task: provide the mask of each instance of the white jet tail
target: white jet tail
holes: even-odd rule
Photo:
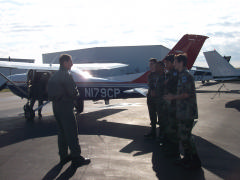
[[[235,68],[225,59],[216,51],[215,50],[213,51],[204,52],[204,55],[206,59],[210,70],[215,80],[231,80],[236,79],[240,77],[240,70],[238,70]]]

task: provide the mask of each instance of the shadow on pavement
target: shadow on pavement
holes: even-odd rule
[[[55,180],[67,180],[71,178],[71,176],[72,178],[75,173],[77,169],[78,168],[72,168],[74,167],[70,166]]]
[[[175,159],[165,157],[160,147],[157,144],[153,151],[152,157],[152,161],[153,167],[152,167],[155,172],[158,179],[163,180],[176,180],[174,179],[181,180],[205,180],[204,173],[205,172],[201,169],[193,170],[190,171],[183,168],[179,166],[174,165],[174,163]]]
[[[215,90],[203,90],[200,89],[196,90],[196,93],[211,93],[224,94],[222,93],[229,94],[240,94],[240,91],[238,90],[219,90],[221,91]]]
[[[26,140],[41,137],[45,137],[55,135],[57,135],[58,130],[57,129],[57,125],[55,120],[53,116],[44,116],[42,120],[40,120],[36,118],[34,122],[26,122],[23,116],[14,117],[0,118],[0,148],[9,145],[20,142]],[[104,117],[109,116],[113,114],[118,113],[125,110],[126,109],[109,109],[105,110],[102,110],[79,115],[78,120],[79,132],[82,133],[81,130],[83,130],[83,133],[88,133],[94,134],[96,130],[96,129],[93,128],[96,127],[97,129],[98,122],[97,120]],[[86,128],[86,127],[90,129],[86,129]]]
[[[201,169],[193,171],[189,171],[182,168],[174,165],[174,159],[169,158],[165,157],[158,143],[153,140],[146,140],[144,141],[142,136],[134,140],[129,144],[119,151],[125,153],[130,153],[136,151],[138,152],[132,156],[136,156],[152,152],[152,159],[153,169],[156,173],[156,176],[160,179],[166,180],[170,179],[197,180],[203,180],[205,179],[203,170]],[[223,179],[227,179],[236,180],[240,179],[240,159],[236,156],[202,138],[198,136],[194,136],[196,144],[202,163],[202,167],[207,170],[219,177]]]
[[[60,163],[56,165],[50,170],[49,171],[43,178],[42,180],[52,180],[56,178],[59,174],[61,171],[63,167],[63,165],[61,165]]]
[[[238,110],[239,112],[240,110],[240,100],[233,100],[235,101],[230,101],[225,104],[225,108],[234,108]]]
[[[63,165],[59,164],[58,164],[52,168],[42,179],[43,180],[52,180],[56,179],[57,180],[67,180],[71,178],[75,173],[77,169],[78,168],[74,168],[70,165],[64,172],[60,174],[61,171],[63,167]],[[58,176],[59,174],[59,178]]]
[[[90,135],[104,135],[108,136],[129,139],[133,140],[128,145],[119,150],[120,152],[125,153],[137,152],[132,156],[139,156],[148,153],[152,153],[152,159],[153,169],[156,173],[156,176],[160,179],[176,179],[176,177],[180,177],[184,179],[204,180],[205,179],[203,170],[193,171],[187,171],[179,167],[173,165],[172,160],[164,157],[158,144],[154,141],[150,141],[144,140],[143,135],[150,130],[150,127],[143,126],[132,124],[126,124],[114,122],[109,122],[105,120],[98,121],[97,120],[115,113],[118,113],[126,109],[106,109],[98,111],[78,115],[79,134]],[[206,169],[217,176],[223,179],[240,179],[240,158],[223,149],[200,137],[195,136],[196,144],[202,163],[204,169]],[[2,147],[29,139],[33,138],[50,136],[58,134],[57,133],[56,123],[53,117],[54,116],[44,117],[43,121],[38,121],[34,123],[25,123],[25,121],[15,126],[11,126],[5,125],[3,128],[1,125],[1,130],[8,132],[1,135],[0,138],[0,147]],[[61,169],[56,164],[44,177],[53,177],[57,175]],[[59,176],[59,179],[69,178],[74,175],[75,171],[69,167],[68,169]],[[13,127],[16,129],[11,129]],[[0,122],[2,122],[1,118]]]

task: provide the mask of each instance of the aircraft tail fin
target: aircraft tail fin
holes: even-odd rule
[[[202,47],[205,41],[208,37],[206,36],[199,35],[185,34],[180,40],[172,49],[168,54],[174,54],[174,55],[182,53],[186,53],[188,57],[187,68],[190,69],[191,69]]]
[[[225,59],[216,51],[215,50],[213,51],[204,52],[204,55],[208,64],[210,70],[214,78],[224,78],[231,77],[240,76],[240,71],[236,69]]]

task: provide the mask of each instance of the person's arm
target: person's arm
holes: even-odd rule
[[[169,100],[179,100],[186,99],[193,95],[194,91],[194,81],[192,77],[193,76],[188,75],[190,76],[185,76],[185,78],[184,76],[185,80],[182,84],[181,90],[182,88],[182,93],[178,95],[169,94],[164,96],[164,99]]]
[[[152,74],[149,74],[148,79],[148,84],[149,90],[154,90],[155,88],[155,82]]]
[[[66,74],[64,82],[64,87],[68,97],[72,98],[73,99],[77,98],[79,95],[79,93],[76,85],[71,75],[70,74]]]
[[[172,100],[180,100],[185,99],[189,97],[190,97],[188,93],[183,93],[179,95],[168,94],[164,96],[164,99],[167,100],[171,101]]]
[[[152,74],[149,74],[148,79],[148,88],[149,86],[148,90],[150,91],[148,91],[151,97],[154,97],[156,95],[155,88],[156,90],[155,83],[157,82],[155,82]]]

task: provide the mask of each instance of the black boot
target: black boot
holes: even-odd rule
[[[85,158],[81,156],[77,157],[72,158],[72,162],[71,166],[74,168],[77,168],[84,165],[88,165],[91,161],[89,158]]]

